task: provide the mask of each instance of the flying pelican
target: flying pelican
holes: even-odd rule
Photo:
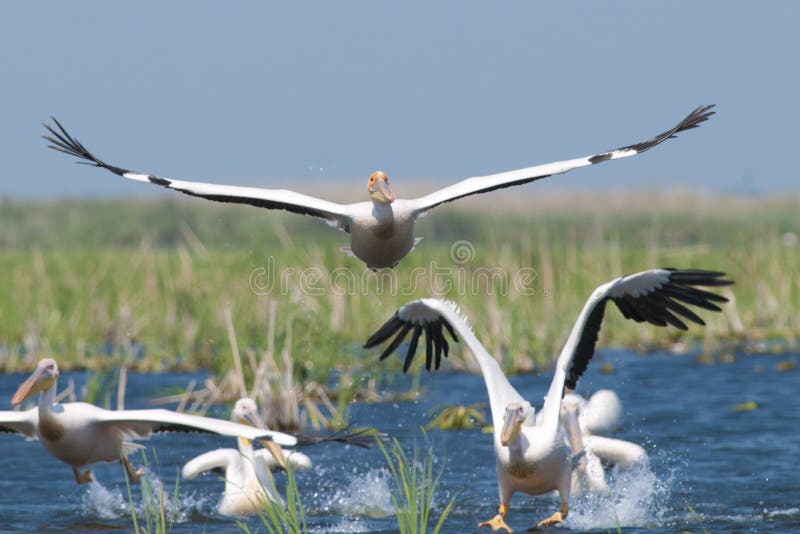
[[[574,466],[571,479],[571,493],[575,494],[585,491],[599,491],[607,489],[604,464],[624,469],[643,464],[648,459],[645,450],[637,444],[627,441],[609,437],[621,419],[622,409],[618,396],[611,390],[603,389],[594,393],[588,401],[581,396],[574,393],[565,394],[561,403],[561,414],[563,429],[574,459]],[[541,411],[537,416],[537,423],[541,424]]]
[[[510,498],[517,491],[535,495],[558,489],[561,500],[560,510],[536,525],[550,526],[563,522],[569,512],[570,478],[573,458],[561,425],[562,398],[565,392],[573,390],[593,355],[607,301],[612,300],[626,318],[661,326],[672,325],[681,329],[687,328],[682,318],[704,325],[701,318],[683,304],[694,305],[708,310],[721,311],[714,302],[727,302],[726,298],[694,286],[721,286],[733,283],[721,278],[725,273],[701,270],[653,269],[613,280],[598,287],[585,304],[556,363],[554,376],[544,401],[541,418],[536,422],[533,408],[508,381],[497,362],[479,342],[453,303],[434,299],[420,299],[404,305],[366,341],[365,348],[373,347],[396,335],[380,356],[383,360],[399,347],[409,332],[413,331],[405,358],[404,370],[408,369],[413,359],[421,333],[426,333],[426,369],[439,368],[442,353],[447,356],[449,349],[444,330],[456,341],[461,337],[479,364],[486,384],[494,427],[494,446],[496,455],[500,502],[498,515],[479,525],[511,531],[505,522]]]
[[[287,190],[277,190],[206,183],[169,179],[133,171],[108,164],[96,157],[66,131],[56,119],[51,117],[59,131],[48,125],[43,125],[53,136],[44,136],[51,148],[81,159],[80,163],[84,163],[100,167],[131,180],[159,185],[193,196],[205,198],[214,201],[247,204],[269,209],[280,209],[295,213],[314,216],[326,220],[330,225],[350,234],[350,253],[361,260],[371,269],[393,267],[412,249],[418,240],[414,236],[414,223],[434,207],[467,196],[522,184],[589,165],[636,155],[653,147],[683,131],[694,128],[714,114],[712,105],[698,107],[672,128],[646,141],[590,156],[556,162],[479,177],[470,178],[416,199],[397,199],[391,189],[387,175],[382,170],[372,173],[368,181],[369,201],[343,205]]]
[[[135,471],[127,460],[127,454],[140,447],[129,440],[148,438],[152,433],[171,432],[205,432],[275,443],[279,445],[292,446],[298,442],[294,436],[223,420],[184,414],[162,409],[136,410],[106,410],[84,402],[55,403],[57,379],[60,373],[55,359],[47,358],[41,360],[33,374],[19,386],[12,398],[12,407],[16,407],[26,399],[40,392],[38,407],[22,411],[0,411],[0,432],[18,433],[29,439],[39,439],[50,454],[71,466],[78,484],[92,482],[91,465],[100,461],[120,461],[133,482],[137,482],[143,471]],[[89,466],[84,472],[79,469]]]
[[[284,502],[277,493],[271,471],[288,466],[294,470],[305,470],[311,468],[311,460],[300,451],[286,451],[277,446],[271,450],[264,449],[254,450],[250,439],[238,437],[238,449],[220,448],[201,454],[185,464],[182,470],[183,479],[192,479],[205,472],[217,469],[224,470],[225,490],[217,511],[223,515],[239,515],[255,513],[262,508],[265,502]],[[232,412],[232,421],[251,424],[259,428],[266,428],[259,415],[256,403],[251,398],[242,398],[237,401]],[[266,444],[275,445],[271,441]]]

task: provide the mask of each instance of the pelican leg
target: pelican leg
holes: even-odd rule
[[[507,513],[507,505],[502,503],[499,506],[499,510],[497,515],[490,520],[480,523],[479,527],[487,526],[491,527],[493,531],[497,531],[503,528],[506,532],[510,533],[512,532],[511,528],[505,523],[504,518]]]
[[[91,468],[87,468],[84,472],[80,472],[76,467],[73,467],[73,471],[76,482],[80,484],[90,483],[94,481],[93,476],[92,478]]]
[[[567,516],[569,511],[569,507],[567,503],[562,501],[562,503],[559,511],[555,512],[552,516],[537,523],[536,527],[548,527],[556,525],[562,523]]]
[[[134,471],[134,470],[130,463],[125,456],[121,456],[120,461],[125,469],[127,473],[129,479],[131,483],[138,483],[141,477],[144,473],[143,467]]]

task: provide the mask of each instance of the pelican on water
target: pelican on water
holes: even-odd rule
[[[526,183],[589,165],[636,155],[653,147],[683,131],[694,128],[714,114],[712,105],[697,107],[674,127],[646,141],[593,155],[467,179],[416,199],[396,199],[385,173],[379,170],[371,174],[368,181],[369,201],[347,204],[339,204],[291,191],[215,184],[171,179],[129,170],[106,163],[95,156],[65,130],[57,120],[52,118],[58,130],[48,125],[44,125],[53,136],[44,136],[51,148],[81,159],[85,163],[103,168],[130,180],[154,184],[194,196],[220,202],[239,203],[270,209],[280,209],[295,213],[318,217],[350,235],[350,252],[372,269],[393,267],[413,248],[418,239],[414,235],[414,223],[434,207],[467,196]]]
[[[311,466],[311,459],[301,452],[284,450],[272,442],[265,442],[274,448],[254,450],[251,440],[239,436],[238,441],[238,449],[228,448],[220,448],[202,454],[188,461],[181,470],[183,478],[192,479],[207,471],[223,469],[225,486],[223,497],[218,507],[219,513],[225,515],[238,515],[254,513],[263,508],[265,502],[284,502],[277,493],[271,471],[288,467],[294,470],[308,470]],[[252,424],[258,428],[266,428],[259,415],[256,403],[250,397],[237,400],[231,415],[233,421]]]
[[[619,469],[625,469],[644,464],[648,458],[644,449],[636,443],[609,437],[621,420],[622,409],[619,397],[611,390],[603,389],[596,392],[587,400],[575,393],[564,394],[561,404],[561,416],[563,429],[574,460],[571,481],[571,493],[575,494],[587,491],[600,491],[608,489],[606,482],[604,465],[613,466]],[[541,412],[537,415],[537,423],[541,423]]]
[[[219,434],[289,446],[295,445],[298,441],[294,436],[223,420],[180,413],[162,409],[134,410],[106,410],[84,402],[55,403],[57,380],[60,372],[55,360],[48,358],[41,360],[33,374],[21,384],[12,397],[12,407],[16,407],[30,396],[40,393],[38,406],[24,411],[0,411],[0,432],[17,433],[29,439],[39,439],[50,454],[71,466],[76,480],[79,484],[92,482],[91,465],[101,461],[121,461],[131,481],[137,482],[142,472],[133,469],[127,459],[127,453],[142,447],[129,440],[148,438],[152,433],[171,432],[198,432]]]
[[[557,490],[561,500],[560,510],[536,525],[550,526],[563,522],[568,513],[572,470],[574,458],[562,427],[562,399],[565,393],[574,390],[593,355],[607,301],[612,300],[626,318],[661,326],[669,324],[681,329],[687,329],[684,319],[704,325],[704,321],[684,304],[697,306],[706,310],[721,311],[715,303],[727,302],[727,298],[694,286],[723,286],[733,283],[722,278],[724,273],[701,270],[653,269],[613,280],[598,287],[584,305],[556,363],[553,379],[545,397],[540,418],[536,420],[531,403],[524,399],[508,381],[497,362],[480,343],[453,303],[435,299],[420,299],[404,305],[366,341],[365,348],[373,347],[395,336],[380,356],[385,359],[400,346],[409,332],[413,330],[405,357],[404,370],[408,369],[414,357],[421,334],[425,332],[426,358],[425,365],[428,370],[440,367],[442,352],[446,357],[450,348],[444,334],[445,329],[455,341],[462,338],[480,366],[488,392],[494,428],[494,438],[500,502],[498,515],[480,525],[510,531],[505,521],[511,496],[518,491],[534,495]]]

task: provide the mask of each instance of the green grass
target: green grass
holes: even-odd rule
[[[139,519],[131,485],[127,472],[123,469],[125,475],[126,485],[133,529],[136,534],[168,534],[173,528],[177,515],[179,479],[176,473],[175,483],[172,496],[166,495],[158,478],[155,485],[148,476],[142,476],[138,484],[140,490],[141,504],[141,517]],[[148,467],[147,455],[143,451],[142,456],[145,467]]]
[[[402,534],[417,534],[430,532],[428,526],[432,519],[431,515],[435,502],[436,490],[444,469],[442,465],[435,473],[432,449],[429,447],[423,457],[418,446],[413,446],[411,457],[405,452],[397,439],[393,439],[388,448],[380,439],[377,442],[385,458],[395,484],[391,497],[396,516],[398,531]],[[440,531],[453,508],[454,495],[444,507],[431,531],[436,534]]]
[[[272,501],[265,498],[261,500],[261,509],[256,513],[261,524],[269,534],[305,534],[308,530],[305,515],[305,510],[293,470],[290,467],[287,471],[286,498],[284,503]],[[242,521],[235,522],[242,531],[248,534],[252,532],[247,524]],[[271,489],[273,493],[279,494],[272,480],[273,485]]]
[[[360,343],[404,302],[438,293],[458,302],[483,342],[507,370],[522,371],[545,367],[558,352],[582,304],[595,286],[617,276],[655,266],[698,267],[727,271],[737,282],[730,294],[736,298],[721,314],[702,313],[708,328],[692,327],[688,333],[635,324],[611,312],[601,334],[600,344],[648,349],[680,341],[703,342],[709,350],[719,350],[719,341],[776,340],[795,346],[800,327],[800,245],[792,245],[790,234],[800,230],[799,198],[748,200],[643,193],[622,198],[556,198],[546,202],[525,196],[478,212],[475,204],[441,209],[418,224],[417,234],[426,238],[394,271],[400,289],[394,294],[376,292],[376,278],[360,262],[341,253],[348,237],[311,218],[191,200],[16,202],[0,202],[0,342],[0,370],[28,369],[38,358],[52,354],[63,368],[108,369],[123,363],[135,370],[208,368],[220,374],[233,367],[224,311],[229,308],[241,351],[263,352],[271,343],[292,353],[298,379],[325,382],[332,368],[369,370],[377,356],[360,350]],[[450,248],[462,240],[470,260],[454,264]],[[451,359],[458,367],[471,369],[474,363],[457,347]],[[275,289],[264,291],[268,265],[276,271]],[[513,285],[514,276],[530,275],[523,294]],[[348,277],[353,275],[354,295],[337,291]],[[491,277],[499,267],[509,283]],[[274,322],[274,339],[267,335],[271,318]],[[285,291],[280,290],[280,272],[285,276]],[[397,370],[397,362],[383,368]]]

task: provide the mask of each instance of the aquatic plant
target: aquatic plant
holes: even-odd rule
[[[433,412],[438,412],[434,419],[425,426],[425,430],[435,429],[442,430],[481,428],[485,425],[485,414],[479,409],[483,404],[479,403],[468,406],[439,406],[434,408]]]
[[[176,472],[175,483],[171,500],[164,490],[157,478],[155,484],[149,476],[142,476],[139,481],[141,501],[141,513],[144,523],[140,524],[131,486],[127,471],[123,469],[124,473],[134,532],[138,534],[165,534],[171,531],[175,523],[178,511],[178,502],[179,478]],[[143,462],[145,469],[149,468],[146,454],[142,452]]]
[[[260,498],[261,509],[256,513],[261,524],[269,534],[303,534],[308,532],[303,502],[297,484],[293,469],[287,465],[287,478],[285,503],[272,501],[264,497]],[[250,527],[244,522],[237,519],[236,524],[247,534],[251,534]],[[272,494],[279,495],[274,485],[274,480],[270,480]]]
[[[410,458],[405,452],[396,437],[388,447],[379,439],[377,443],[385,458],[395,484],[395,489],[392,493],[392,501],[395,511],[399,533],[404,534],[420,534],[429,532],[429,523],[435,499],[437,486],[444,470],[443,465],[435,474],[433,453],[429,446],[423,458],[419,448],[415,443]],[[442,510],[436,523],[431,531],[436,534],[440,531],[447,517],[452,510],[455,497],[454,495]]]

